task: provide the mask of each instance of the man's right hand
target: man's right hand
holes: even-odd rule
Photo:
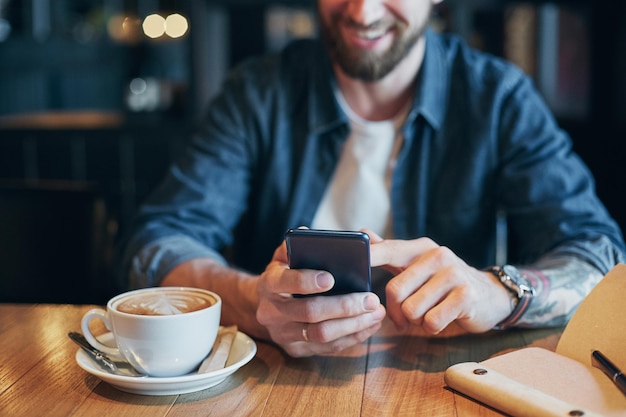
[[[371,336],[380,328],[386,312],[378,297],[372,293],[355,293],[338,296],[327,296],[293,297],[293,294],[314,294],[328,291],[334,284],[334,278],[328,272],[304,269],[300,270],[290,269],[288,265],[286,246],[284,242],[275,252],[272,260],[258,280],[258,289],[259,303],[257,311],[257,319],[260,324],[266,327],[272,340],[279,345],[291,356],[300,357],[337,352],[362,342]]]

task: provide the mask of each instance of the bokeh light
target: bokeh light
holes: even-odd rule
[[[165,33],[172,38],[178,38],[183,36],[187,31],[189,26],[186,18],[179,14],[171,14],[166,18],[165,23]]]
[[[142,36],[141,25],[141,21],[137,16],[119,14],[111,17],[108,22],[107,27],[109,35],[113,40],[125,43],[136,43],[140,41]]]
[[[165,33],[166,27],[166,20],[161,16],[157,14],[151,14],[144,19],[142,26],[145,35],[151,38],[157,38],[161,36]]]

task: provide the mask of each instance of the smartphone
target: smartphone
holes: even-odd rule
[[[285,235],[290,268],[297,269],[307,269],[324,270],[329,272],[335,277],[335,285],[331,290],[315,295],[336,295],[357,292],[370,292],[372,287],[371,280],[370,255],[370,239],[366,233],[353,231],[342,231],[311,229],[289,229]]]

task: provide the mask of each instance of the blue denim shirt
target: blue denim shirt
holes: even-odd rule
[[[547,253],[571,253],[584,258],[604,272],[623,259],[624,245],[620,230],[596,196],[592,176],[579,157],[572,152],[569,136],[559,127],[529,78],[509,63],[468,48],[459,38],[427,32],[425,58],[416,85],[415,98],[402,130],[405,139],[393,175],[391,190],[393,237],[407,239],[426,236],[450,248],[469,264],[478,268],[494,264],[496,245],[496,217],[504,212],[508,224],[509,262],[528,263]],[[337,163],[349,130],[348,119],[340,108],[332,91],[337,86],[328,57],[318,40],[297,41],[280,53],[249,61],[231,73],[219,95],[212,102],[201,129],[155,193],[142,205],[127,245],[122,270],[126,275],[130,267],[132,286],[155,285],[178,263],[194,258],[209,257],[225,260],[222,255],[227,247],[229,263],[258,274],[265,268],[288,228],[310,224]]]

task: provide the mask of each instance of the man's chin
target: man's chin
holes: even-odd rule
[[[349,59],[338,59],[336,62],[342,70],[348,77],[366,82],[376,82],[383,78],[392,71],[395,65],[385,64],[381,58],[377,56],[373,57],[370,53],[368,57],[360,56],[359,58]]]

